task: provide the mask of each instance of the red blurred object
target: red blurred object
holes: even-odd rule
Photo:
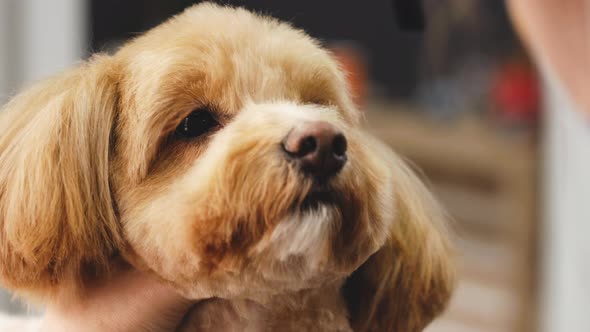
[[[492,89],[491,94],[492,102],[498,107],[497,111],[502,118],[512,121],[526,121],[528,122],[536,120],[539,112],[540,100],[539,82],[535,71],[531,65],[524,61],[517,60],[508,62],[500,67],[492,83]]]
[[[330,49],[334,57],[340,64],[341,68],[345,71],[348,83],[348,86],[354,102],[360,109],[364,106],[367,92],[367,67],[363,53],[357,46],[346,44],[341,44],[339,45],[333,45]]]

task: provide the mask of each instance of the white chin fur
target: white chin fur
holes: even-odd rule
[[[308,264],[313,265],[314,259],[318,264],[322,257],[326,257],[325,252],[330,249],[330,242],[337,219],[341,216],[334,207],[324,205],[320,205],[317,209],[311,210],[294,214],[279,222],[268,240],[264,241],[264,245],[257,247],[258,251],[262,251],[268,249],[272,250],[273,258],[281,261],[285,261],[290,258],[302,256],[308,258]]]

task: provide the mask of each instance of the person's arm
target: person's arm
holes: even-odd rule
[[[510,12],[517,30],[534,57],[540,64],[553,72],[562,82],[572,98],[580,109],[590,114],[590,93],[588,93],[590,86],[590,1],[584,0],[508,0],[508,4]]]

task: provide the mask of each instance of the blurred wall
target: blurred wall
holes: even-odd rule
[[[3,104],[21,88],[32,82],[60,71],[72,65],[85,55],[88,37],[87,1],[83,0],[0,0],[0,104]],[[25,309],[16,302],[12,301],[9,294],[0,289],[0,311],[5,311],[13,313],[21,312]]]
[[[5,95],[8,89],[8,80],[9,82],[8,73],[8,33],[9,1],[0,1],[0,104],[6,99]]]
[[[1,0],[0,5],[0,101],[4,101],[24,85],[64,69],[80,59],[85,54],[89,32],[87,21],[87,0]]]

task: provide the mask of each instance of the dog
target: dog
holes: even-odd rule
[[[286,23],[241,9],[207,3],[195,5],[123,46],[112,55],[98,54],[75,68],[28,88],[5,105],[0,117],[0,279],[3,285],[29,301],[41,301],[49,306],[63,296],[84,296],[87,287],[113,273],[115,260],[122,259],[136,269],[150,273],[196,303],[185,330],[212,331],[420,331],[445,309],[454,285],[453,253],[443,212],[412,170],[387,146],[363,130],[361,113],[356,109],[347,90],[345,77],[328,51],[308,35]]]

